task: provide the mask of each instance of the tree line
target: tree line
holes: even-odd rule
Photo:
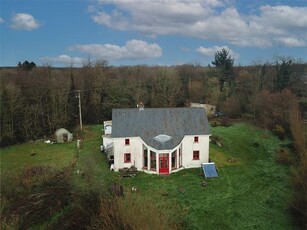
[[[1,147],[21,142],[38,139],[51,134],[60,127],[75,128],[79,123],[77,90],[81,93],[82,116],[84,124],[97,124],[105,120],[111,119],[111,112],[113,108],[132,108],[142,101],[146,107],[177,107],[188,106],[189,102],[196,102],[217,105],[218,110],[226,112],[233,118],[241,117],[250,118],[260,122],[263,127],[272,129],[277,125],[282,126],[284,130],[289,130],[289,122],[284,122],[285,114],[293,100],[304,97],[304,75],[307,65],[296,62],[291,59],[280,59],[273,63],[257,64],[245,67],[233,66],[233,61],[226,50],[216,54],[215,59],[212,63],[214,67],[188,64],[168,67],[164,66],[122,66],[118,67],[110,66],[105,62],[100,62],[79,68],[71,68],[35,67],[30,70],[22,68],[4,68],[0,69],[1,77],[0,107],[1,111]]]

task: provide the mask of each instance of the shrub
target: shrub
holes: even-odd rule
[[[288,205],[289,205],[289,210],[292,215],[294,224],[302,229],[306,229],[307,223],[307,198],[306,194],[307,182],[306,180],[307,176],[307,170],[306,163],[302,163],[305,165],[299,165],[299,168],[295,169],[295,171],[291,178],[294,189],[291,199]]]
[[[282,164],[291,164],[293,161],[291,154],[291,153],[288,149],[284,148],[280,148],[277,152],[276,154],[276,158],[277,162],[278,162]]]
[[[216,127],[220,125],[219,122],[215,121],[214,120],[211,124],[212,127]]]
[[[87,229],[179,229],[182,225],[184,211],[178,211],[182,209],[173,205],[168,200],[161,200],[161,197],[144,196],[134,193],[129,193],[124,197],[119,197],[115,199],[102,199],[99,214],[92,219],[91,224]]]
[[[52,223],[49,223],[48,228],[51,229],[65,229],[65,230],[69,229],[73,230],[74,229],[87,229],[91,222],[93,216],[97,215],[99,213],[100,203],[100,197],[98,193],[90,190],[84,190],[82,191],[78,190],[74,192],[72,197],[71,204],[66,210],[57,217],[59,218],[54,218]],[[107,228],[102,228],[105,229]]]
[[[223,118],[221,121],[220,125],[226,127],[230,127],[231,125],[230,120],[227,118]]]
[[[260,143],[258,142],[254,142],[253,145],[253,147],[258,148],[260,145]]]
[[[285,134],[286,134],[285,130],[282,126],[278,125],[275,125],[274,130],[273,128],[273,132],[282,140],[285,139]]]
[[[211,135],[210,138],[211,142],[214,143],[220,147],[222,146],[222,142],[223,140],[220,136],[216,135]]]
[[[240,116],[241,112],[241,108],[240,103],[238,99],[234,97],[228,97],[224,102],[221,107],[222,109],[222,111],[226,112],[231,118],[235,118]]]
[[[291,179],[294,190],[292,196],[292,198],[289,203],[289,210],[292,214],[294,223],[302,229],[306,229],[307,223],[307,187],[307,162],[306,141],[305,136],[306,138],[306,127],[301,118],[298,104],[297,102],[292,104],[290,115],[290,128],[293,139],[293,143],[295,148],[294,154],[295,153],[297,159]]]
[[[268,91],[262,91],[259,97],[258,102],[256,107],[257,115],[256,117],[258,121],[259,125],[270,130],[274,129],[276,124],[280,125],[287,131],[289,130],[290,118],[289,114],[292,106],[295,101],[295,97],[290,90],[284,90],[281,92],[275,93],[271,93]]]
[[[255,117],[251,114],[245,113],[241,115],[241,118],[245,120],[253,120],[254,118]]]
[[[63,171],[59,171],[47,166],[34,166],[36,167],[25,169],[20,176],[13,175],[11,176],[5,176],[6,180],[3,184],[1,191],[1,197],[7,202],[3,206],[1,215],[6,219],[7,223],[18,225],[14,228],[27,229],[44,223],[48,220],[56,213],[61,212],[64,208],[68,206],[71,200],[71,194],[70,174]]]

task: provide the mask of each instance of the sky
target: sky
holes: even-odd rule
[[[277,57],[290,57],[307,63],[307,0],[0,0],[0,66],[16,66],[18,62],[33,61],[38,66],[66,67],[70,66],[79,67],[91,62],[107,60],[110,65],[118,66],[123,65],[165,65],[198,64],[206,66],[212,62],[216,52],[226,48],[237,65],[248,65],[273,61]]]

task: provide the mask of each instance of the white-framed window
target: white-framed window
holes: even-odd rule
[[[131,153],[125,153],[124,156],[124,163],[131,163]]]
[[[193,153],[193,160],[199,160],[200,159],[200,155],[198,150],[194,150]]]

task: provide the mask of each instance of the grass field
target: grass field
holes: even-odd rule
[[[19,172],[27,167],[31,167],[39,165],[47,165],[60,168],[67,165],[71,163],[75,150],[75,143],[61,144],[47,144],[42,141],[37,141],[37,142],[22,144],[9,147],[0,150],[1,154],[1,174],[8,172]]]
[[[212,128],[212,134],[222,137],[222,148],[210,143],[210,159],[215,162],[218,168],[219,178],[207,180],[207,187],[201,186],[205,180],[200,174],[200,169],[192,169],[184,170],[166,177],[139,173],[135,178],[119,178],[117,173],[110,172],[104,156],[100,153],[99,148],[101,141],[101,126],[95,126],[87,127],[84,132],[84,141],[79,153],[76,148],[76,143],[67,144],[47,145],[43,143],[34,143],[10,147],[1,150],[1,178],[9,172],[20,171],[25,167],[40,164],[46,164],[59,167],[69,166],[75,157],[77,161],[74,170],[73,183],[83,189],[91,189],[101,192],[106,191],[110,181],[115,181],[124,186],[126,196],[120,199],[130,199],[134,197],[141,199],[145,202],[161,204],[160,208],[165,210],[157,210],[165,213],[170,209],[175,218],[180,217],[183,229],[294,229],[287,211],[287,202],[291,189],[289,182],[289,167],[275,162],[275,150],[279,148],[281,144],[287,144],[287,140],[282,142],[268,132],[246,124],[237,124],[227,128],[223,127]],[[140,192],[134,193],[129,192],[134,185],[138,188]],[[175,207],[180,215],[176,215],[171,207]],[[146,212],[146,205],[143,205],[143,212]],[[76,174],[77,169],[82,173]],[[36,155],[31,156],[35,151]]]
[[[238,124],[227,128],[223,127],[212,128],[212,133],[223,137],[223,145],[221,148],[215,145],[211,144],[210,149],[210,157],[212,161],[216,162],[219,172],[219,178],[208,180],[208,187],[201,186],[204,180],[203,177],[199,177],[200,169],[193,169],[181,171],[168,177],[152,176],[141,174],[136,178],[126,178],[122,181],[128,188],[134,186],[139,187],[143,194],[147,196],[152,193],[156,193],[161,194],[166,192],[169,194],[166,199],[171,199],[174,203],[179,204],[186,212],[187,224],[186,229],[249,229],[253,228],[264,229],[293,229],[291,222],[286,210],[288,195],[290,193],[289,176],[289,168],[275,163],[275,151],[282,142],[269,133],[245,124]],[[260,143],[258,147],[254,147],[254,142]]]

